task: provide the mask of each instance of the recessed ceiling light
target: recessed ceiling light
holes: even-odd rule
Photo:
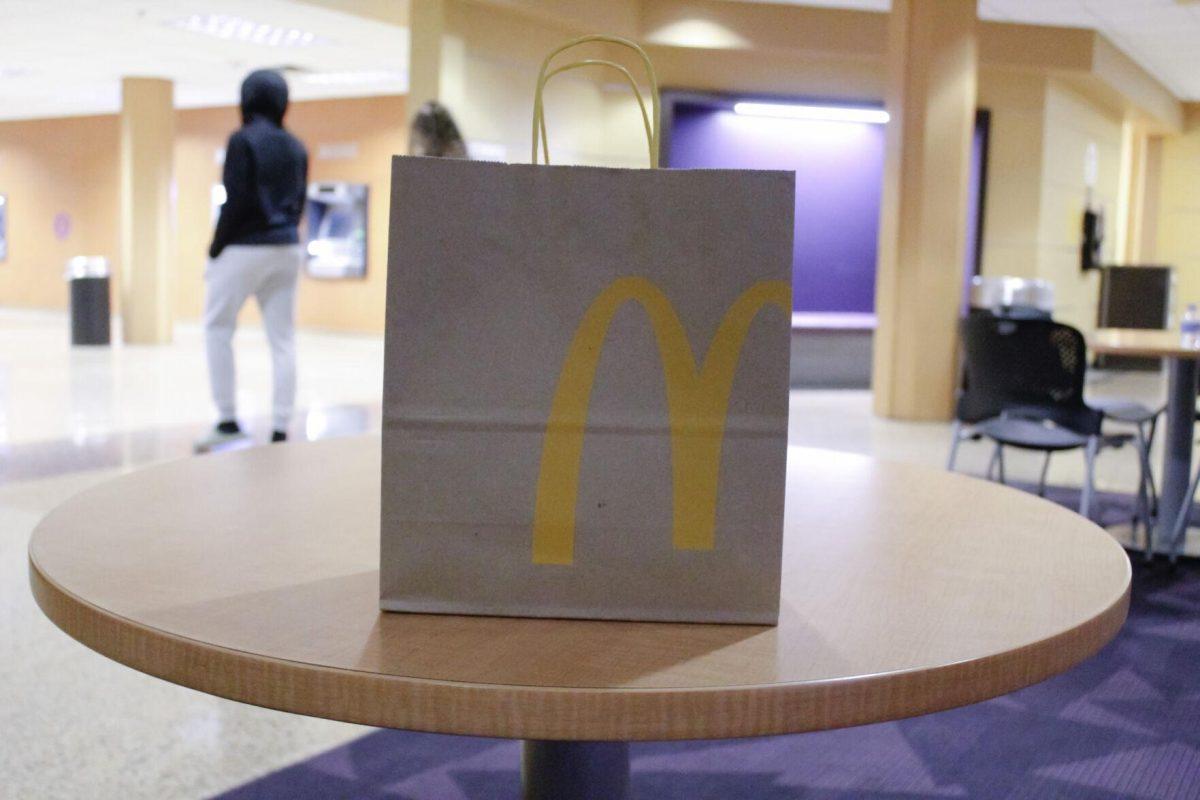
[[[734,104],[734,112],[740,115],[809,120],[886,124],[890,119],[888,112],[878,109],[848,106],[836,106],[747,102],[738,102]]]
[[[340,71],[305,73],[299,79],[304,83],[315,85],[354,85],[399,82],[405,82],[405,73],[393,70],[362,70],[358,71]]]
[[[306,47],[318,44],[324,44],[327,40],[311,32],[298,29],[257,22],[240,16],[219,14],[194,14],[169,23],[172,27],[229,41],[235,41],[273,47]]]

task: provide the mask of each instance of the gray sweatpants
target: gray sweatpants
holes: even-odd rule
[[[274,430],[286,430],[292,416],[296,387],[294,335],[295,295],[302,253],[300,245],[232,245],[225,248],[217,258],[209,261],[205,274],[207,290],[204,317],[208,366],[213,398],[221,421],[236,419],[236,388],[235,365],[232,343],[239,311],[252,294],[257,300],[270,346],[273,371],[272,421]]]

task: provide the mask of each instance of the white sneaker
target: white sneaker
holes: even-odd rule
[[[195,441],[193,447],[196,454],[206,453],[225,448],[244,441],[248,441],[250,437],[243,431],[232,433],[223,432],[218,428],[214,427],[209,433]]]

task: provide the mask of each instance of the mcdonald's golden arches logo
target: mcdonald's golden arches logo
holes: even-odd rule
[[[764,306],[773,305],[789,314],[791,307],[791,288],[786,281],[760,281],[743,292],[726,312],[699,368],[685,330],[671,302],[653,282],[637,276],[614,280],[591,304],[580,323],[565,357],[546,426],[535,503],[532,546],[534,564],[572,564],[579,475],[592,387],[603,344],[614,315],[628,301],[638,302],[648,315],[658,346],[664,372],[672,454],[673,490],[673,547],[684,550],[710,550],[714,546],[720,460],[729,399],[742,348],[752,323]]]

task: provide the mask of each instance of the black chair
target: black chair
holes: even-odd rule
[[[1138,515],[1145,525],[1148,546],[1150,534],[1147,477],[1149,470],[1148,449],[1143,437],[1127,433],[1104,433],[1105,412],[1084,403],[1083,392],[1086,363],[1086,347],[1083,335],[1074,328],[1047,319],[1002,317],[989,313],[971,313],[961,324],[965,380],[958,400],[948,469],[953,469],[959,444],[965,438],[986,438],[996,443],[987,474],[1004,482],[1004,447],[1040,451],[1045,455],[1037,492],[1044,494],[1050,454],[1082,448],[1085,459],[1085,484],[1081,493],[1080,513],[1088,517],[1094,494],[1094,461],[1099,450],[1135,442],[1139,457]]]
[[[1049,320],[1053,318],[1051,312],[1034,306],[1020,305],[1009,305],[988,309],[971,308],[970,314],[989,314],[1000,317],[1014,319],[1038,319]]]
[[[952,472],[955,468],[958,448],[963,440],[978,441],[984,437],[973,427],[1003,413],[1002,404],[968,391],[968,372],[965,359],[952,434],[952,441],[946,469]],[[984,317],[1024,320],[1035,319],[1048,321],[1052,319],[1051,312],[1031,306],[1012,305],[989,308],[970,307],[969,318]],[[1044,494],[1044,482],[1049,463],[1049,453],[1043,465],[1039,494]],[[965,339],[966,325],[960,325],[961,338]],[[989,466],[989,479],[995,467],[994,463]]]
[[[1132,427],[1141,446],[1149,453],[1152,448],[1159,416],[1166,410],[1164,404],[1151,408],[1139,402],[1121,398],[1097,398],[1087,404],[1103,413],[1105,422]],[[1051,312],[1032,306],[1012,305],[987,309],[972,308],[969,313],[973,315],[990,315],[1011,319],[1052,319]],[[1157,491],[1152,470],[1147,470],[1145,478],[1147,496],[1144,500],[1149,504],[1151,518],[1157,514]],[[961,425],[957,427],[948,469],[952,470],[957,444],[964,429]],[[965,433],[965,438],[978,440],[980,436],[969,430]],[[1049,453],[1047,453],[1042,475],[1043,483],[1049,462]],[[1200,421],[1200,408],[1196,418]]]

